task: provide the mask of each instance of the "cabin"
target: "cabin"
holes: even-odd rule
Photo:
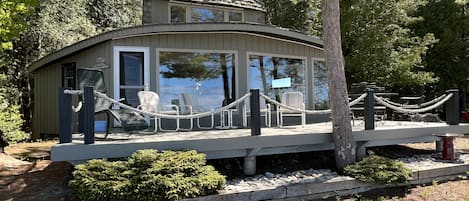
[[[57,134],[59,130],[58,107],[58,88],[77,89],[77,69],[85,68],[102,70],[104,76],[105,94],[117,100],[124,98],[124,103],[134,107],[138,105],[137,91],[150,90],[156,92],[160,97],[160,105],[173,104],[181,93],[197,94],[201,103],[211,107],[219,107],[231,102],[248,93],[250,88],[257,88],[266,95],[273,97],[283,92],[296,91],[304,95],[305,109],[328,109],[327,77],[324,62],[323,42],[318,38],[294,31],[265,24],[265,8],[262,0],[143,0],[143,24],[139,26],[124,28],[97,35],[64,48],[37,61],[28,68],[34,79],[33,133],[35,137],[46,134]],[[234,114],[236,121],[240,121],[240,110]],[[283,81],[288,80],[287,84],[279,87],[275,84]]]
[[[265,10],[262,0],[143,0],[143,25],[125,28],[101,34],[64,48],[37,61],[29,67],[34,79],[34,97],[33,130],[34,137],[50,134],[59,135],[60,143],[51,147],[51,160],[56,161],[82,161],[97,158],[120,158],[129,156],[138,149],[172,150],[195,150],[206,154],[207,159],[244,157],[244,172],[248,175],[255,174],[256,156],[335,149],[329,105],[327,71],[325,67],[323,43],[319,38],[295,31],[265,24]],[[349,106],[355,105],[364,114],[364,118],[353,120],[352,136],[357,145],[357,157],[364,157],[367,147],[419,142],[433,142],[442,139],[434,134],[467,133],[469,124],[460,124],[459,101],[459,91],[452,90],[436,99],[420,104],[403,105],[392,101],[387,96],[393,94],[359,90],[352,99]],[[182,106],[183,94],[191,94],[197,97],[199,104],[211,108],[228,108],[217,112],[215,122],[220,125],[219,129],[203,130],[194,129],[186,132],[131,133],[117,129],[109,136],[94,132],[94,95],[92,88],[85,88],[83,97],[88,118],[81,124],[85,130],[78,134],[77,115],[71,115],[72,102],[77,104],[77,96],[73,99],[66,95],[64,89],[82,90],[83,69],[99,71],[101,75],[99,90],[115,101],[123,100],[120,106],[134,108],[139,105],[138,92],[151,91],[159,95],[159,104]],[[446,122],[427,122],[387,121],[386,114],[388,108],[410,114],[444,106],[446,113]],[[282,113],[292,109],[300,110],[301,126],[298,116],[289,118],[288,126],[278,127],[269,125],[283,125]],[[278,107],[261,109],[260,97]],[[233,104],[250,97],[251,106],[239,105],[233,109]],[[280,104],[297,101],[302,103],[288,109]],[[246,109],[251,108],[250,126],[246,126]],[[295,101],[289,99],[283,100],[284,94],[296,94]],[[375,109],[385,112],[377,120]],[[165,121],[165,129],[175,122]],[[225,115],[228,115],[228,126],[224,125]],[[114,127],[120,127],[117,122],[109,122]],[[376,101],[385,106],[375,107]],[[191,116],[190,121],[191,127],[194,122]],[[266,118],[261,118],[261,110]],[[180,116],[177,108],[175,115]]]

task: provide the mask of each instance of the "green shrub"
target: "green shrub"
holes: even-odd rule
[[[29,135],[20,129],[23,123],[23,120],[19,112],[19,107],[17,106],[8,106],[8,104],[4,103],[5,104],[0,104],[0,130],[3,134],[3,139],[10,144],[20,142],[25,140],[29,138]]]
[[[369,183],[384,184],[390,184],[395,182],[400,183],[404,183],[408,181],[411,177],[411,171],[409,168],[405,167],[404,163],[398,161],[383,157],[371,154],[361,161],[355,164],[347,166],[344,170],[345,174],[353,177],[361,181]]]
[[[24,121],[21,116],[20,111],[20,107],[14,103],[8,98],[8,94],[9,88],[4,86],[8,85],[8,81],[5,74],[0,74],[0,138],[3,138],[6,142],[10,144],[20,142],[28,139],[29,135],[20,129]]]
[[[224,187],[225,183],[225,177],[221,175],[211,166],[205,165],[205,155],[192,151],[165,151],[160,153],[155,150],[140,150],[129,157],[127,161],[122,161],[112,162],[104,160],[91,160],[84,164],[76,166],[76,170],[73,173],[74,178],[70,181],[70,186],[74,195],[80,200],[107,200],[177,200],[215,193]]]

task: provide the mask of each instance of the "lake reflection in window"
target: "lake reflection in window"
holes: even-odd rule
[[[213,108],[220,107],[235,100],[236,97],[234,88],[235,84],[235,55],[232,53],[216,53],[194,52],[160,52],[160,103],[164,105],[178,103],[180,94],[184,93],[191,94],[195,94],[198,98],[201,105],[207,108]]]
[[[249,55],[250,77],[250,88],[258,88],[261,92],[278,101],[280,101],[281,94],[285,92],[295,91],[302,92],[305,96],[305,83],[304,74],[305,70],[304,66],[305,62],[303,59],[299,59],[278,57],[259,55]],[[278,80],[284,78],[290,78],[292,84],[287,87],[276,88],[272,86],[272,80]]]
[[[320,60],[314,60],[313,63],[313,70],[314,68],[313,75],[314,73],[313,80],[313,94],[314,108],[317,110],[323,110],[328,109],[330,108],[330,104],[328,90],[328,86],[327,69],[324,61]]]
[[[191,17],[191,21],[194,22],[224,22],[224,11],[222,10],[215,10],[203,8],[192,8]]]

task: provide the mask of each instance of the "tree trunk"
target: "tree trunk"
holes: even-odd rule
[[[236,68],[238,68],[238,66],[236,66],[235,57],[234,53],[233,55],[232,53],[231,62],[232,62],[231,69],[231,77],[232,75],[231,82],[231,98],[232,102],[236,100],[236,92],[235,88],[236,84]]]
[[[9,145],[8,144],[4,139],[3,137],[3,133],[1,130],[0,132],[0,154],[3,153],[4,153],[4,148]]]
[[[355,143],[353,139],[351,123],[347,88],[344,69],[344,62],[341,45],[340,19],[339,0],[322,0],[322,7],[324,31],[324,45],[326,61],[326,65],[328,68],[328,75],[329,91],[332,113],[333,136],[335,145],[335,155],[336,165],[339,171],[342,171],[344,167],[355,162],[356,158],[356,154]]]
[[[220,62],[222,73],[223,82],[224,96],[225,98],[223,102],[223,105],[231,103],[229,87],[228,75],[227,62],[226,58],[226,54],[220,54]]]
[[[264,60],[263,61],[264,57],[265,56],[259,56],[259,66],[261,77],[261,79],[263,87],[263,92],[265,95],[269,95],[269,87],[267,85],[267,81],[265,73]]]
[[[273,74],[273,80],[278,79],[279,79],[278,73],[279,63],[280,62],[279,59],[281,58],[277,57],[272,57],[273,67],[272,76]],[[280,89],[276,88],[277,89],[273,89],[274,91],[276,101],[281,102],[281,100],[279,92]]]

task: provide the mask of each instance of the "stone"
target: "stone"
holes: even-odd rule
[[[271,179],[275,177],[275,174],[268,172],[267,171],[264,175],[268,178]]]

